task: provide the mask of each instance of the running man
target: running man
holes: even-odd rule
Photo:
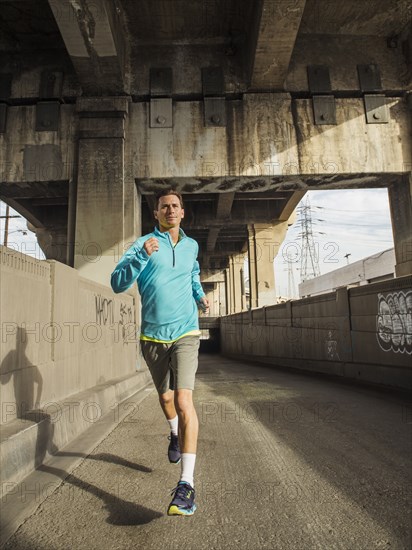
[[[123,292],[136,281],[142,302],[142,317],[140,341],[141,349],[159,395],[159,401],[171,429],[168,456],[170,462],[176,464],[181,462],[181,478],[173,492],[173,498],[168,509],[168,515],[192,515],[196,509],[195,500],[194,477],[198,432],[198,420],[193,401],[194,382],[198,364],[199,337],[200,337],[197,306],[207,313],[210,305],[200,284],[197,242],[186,236],[180,226],[184,213],[182,196],[169,188],[157,195],[154,216],[159,223],[153,232],[138,238],[123,256],[111,276],[111,285],[115,293]]]

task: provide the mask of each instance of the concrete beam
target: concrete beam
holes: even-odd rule
[[[211,254],[214,250],[216,245],[217,238],[218,236],[220,231],[220,227],[213,227],[209,229],[209,231],[207,241],[207,252]]]
[[[230,215],[235,194],[233,191],[229,193],[225,193],[219,194],[217,207],[216,214],[216,222],[220,222],[230,217]],[[217,239],[220,231],[220,227],[215,226],[210,228],[207,241],[207,253],[213,252],[215,248]]]
[[[285,201],[281,212],[278,217],[279,221],[288,221],[291,216],[294,212],[297,206],[306,193],[306,191],[295,191],[289,199],[289,200]]]
[[[112,2],[105,0],[81,0],[77,1],[69,0],[48,0],[52,11],[79,79],[84,92],[88,95],[114,95],[125,92],[125,73],[124,69],[125,61],[125,34],[120,17],[121,13]]]
[[[293,2],[281,0],[262,0],[255,25],[254,37],[252,36],[250,48],[250,71],[249,80],[251,89],[283,89],[298,31],[304,11],[306,0],[297,0]]]
[[[201,278],[202,282],[209,283],[223,283],[225,279],[224,278],[224,274],[222,270],[218,270],[204,269],[201,273]]]
[[[235,197],[234,191],[229,193],[223,193],[219,194],[216,215],[217,220],[223,220],[230,217],[233,201]]]

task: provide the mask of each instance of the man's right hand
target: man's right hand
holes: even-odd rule
[[[153,252],[160,250],[159,249],[159,243],[157,238],[153,237],[151,237],[145,241],[143,247],[146,252],[150,257]]]

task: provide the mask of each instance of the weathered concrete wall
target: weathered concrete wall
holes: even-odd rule
[[[237,100],[226,100],[227,127],[205,127],[202,101],[173,101],[173,128],[149,128],[149,102],[132,102],[130,97],[79,98],[76,105],[61,105],[58,132],[36,132],[34,128],[36,106],[7,107],[8,117],[6,132],[0,135],[0,194],[39,230],[40,244],[49,251],[48,257],[73,265],[85,277],[107,284],[114,265],[113,256],[117,256],[140,235],[140,194],[152,193],[167,184],[184,193],[219,193],[276,190],[303,193],[309,188],[326,189],[392,186],[395,203],[412,165],[411,119],[406,100],[398,97],[386,98],[390,115],[388,124],[366,124],[363,98],[336,98],[336,125],[314,125],[311,99],[294,99],[286,93],[250,93]],[[409,248],[410,216],[398,217],[392,213],[395,235],[401,235],[401,246],[396,245],[398,276],[411,273]],[[294,199],[284,211],[268,211],[269,222],[286,221]],[[240,225],[251,223],[250,215],[245,208],[238,220]],[[99,259],[98,269],[92,261],[84,261],[85,252]],[[410,202],[410,186],[402,191]],[[211,223],[207,212],[201,223]]]
[[[352,289],[340,289],[336,292],[224,317],[221,321],[221,335],[222,351],[225,355],[254,360],[276,366],[288,367],[341,376],[345,378],[404,389],[412,389],[412,368],[411,364],[412,348],[412,277],[408,276],[390,281]]]
[[[59,401],[67,397],[116,379],[133,375],[138,369],[147,369],[140,357],[137,345],[134,297],[125,293],[115,297],[110,288],[80,277],[77,271],[55,261],[39,261],[1,246],[0,253],[1,287],[1,404],[2,410],[1,423],[5,423],[24,415],[25,411]]]
[[[77,119],[74,115],[75,107],[71,105],[60,105],[59,122],[59,131],[35,131],[36,111],[36,106],[31,105],[27,106],[11,106],[7,108],[7,131],[0,135],[0,179],[2,185],[25,182],[45,182],[68,181],[74,176],[75,151],[74,146],[77,127]]]
[[[264,190],[288,181],[296,181],[296,175],[327,176],[324,186],[333,187],[339,181],[348,187],[360,182],[348,178],[347,174],[366,174],[407,172],[412,164],[410,141],[411,123],[406,101],[400,98],[387,98],[390,117],[389,124],[366,124],[363,99],[336,99],[337,126],[314,126],[311,100],[292,100],[289,94],[246,94],[243,100],[227,101],[228,127],[204,127],[202,101],[179,101],[173,103],[173,128],[149,128],[149,102],[129,103],[129,125],[125,134],[128,156],[126,160],[127,177],[134,177],[143,185],[146,179],[167,178],[190,178],[191,185],[185,191],[227,191],[239,186],[239,177],[262,178],[256,185],[247,185],[243,190]],[[4,184],[39,181],[69,181],[75,176],[75,147],[79,122],[73,105],[61,105],[58,132],[38,132],[34,130],[35,106],[7,107],[7,131],[0,135],[0,179]],[[197,188],[192,186],[196,177],[210,179]],[[363,183],[373,185],[375,179],[371,178]]]
[[[360,89],[356,64],[377,64],[380,70],[382,88],[383,92],[409,88],[406,59],[400,54],[401,44],[394,48],[388,48],[386,34],[380,36],[354,35],[349,33],[345,36],[341,29],[342,34],[333,36],[330,28],[316,35],[300,34],[297,39],[289,68],[286,85],[290,92],[308,90],[307,65],[326,65],[329,69],[332,90],[347,91],[355,91]],[[322,9],[336,10],[336,5],[329,1]],[[357,10],[369,5],[357,2]],[[347,19],[348,22],[353,21],[354,17],[352,13]],[[322,18],[318,15],[316,23],[318,25]],[[313,18],[317,16],[313,13]]]
[[[133,171],[141,187],[151,190],[155,179],[169,178],[183,191],[199,191],[262,190],[278,187],[287,189],[288,184],[299,182],[302,186],[319,184],[324,188],[383,185],[391,183],[379,174],[407,172],[412,164],[410,142],[411,120],[405,99],[387,98],[390,117],[388,124],[367,125],[363,100],[358,98],[336,100],[337,125],[319,126],[314,125],[312,100],[292,100],[289,94],[247,94],[242,101],[227,101],[228,127],[209,128],[204,126],[202,102],[178,102],[173,107],[174,127],[165,129],[149,128],[149,103],[133,103],[130,108],[130,139],[135,145]]]
[[[409,171],[412,163],[412,150],[410,146],[411,119],[406,102],[398,98],[386,98],[389,111],[389,122],[385,124],[366,124],[363,99],[353,98],[351,99],[336,99],[336,126],[316,126],[313,122],[312,101],[308,100],[297,101],[297,111],[296,124],[301,134],[299,148],[301,173],[317,173],[316,169],[326,168],[325,172],[329,171],[332,181],[335,177],[345,182],[346,186],[356,185],[356,179],[348,179],[348,174],[403,172]],[[373,177],[370,182],[373,187]]]

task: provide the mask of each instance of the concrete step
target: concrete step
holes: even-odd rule
[[[1,467],[0,478],[1,486],[0,497],[14,490],[15,485],[21,481],[40,465],[47,462],[53,455],[68,444],[98,421],[103,416],[111,412],[114,421],[118,421],[122,403],[133,394],[151,384],[150,372],[146,369],[129,376],[111,380],[93,387],[80,393],[69,396],[62,401],[45,404],[41,410],[30,411],[24,418],[18,418],[2,426],[0,440],[0,459]]]

